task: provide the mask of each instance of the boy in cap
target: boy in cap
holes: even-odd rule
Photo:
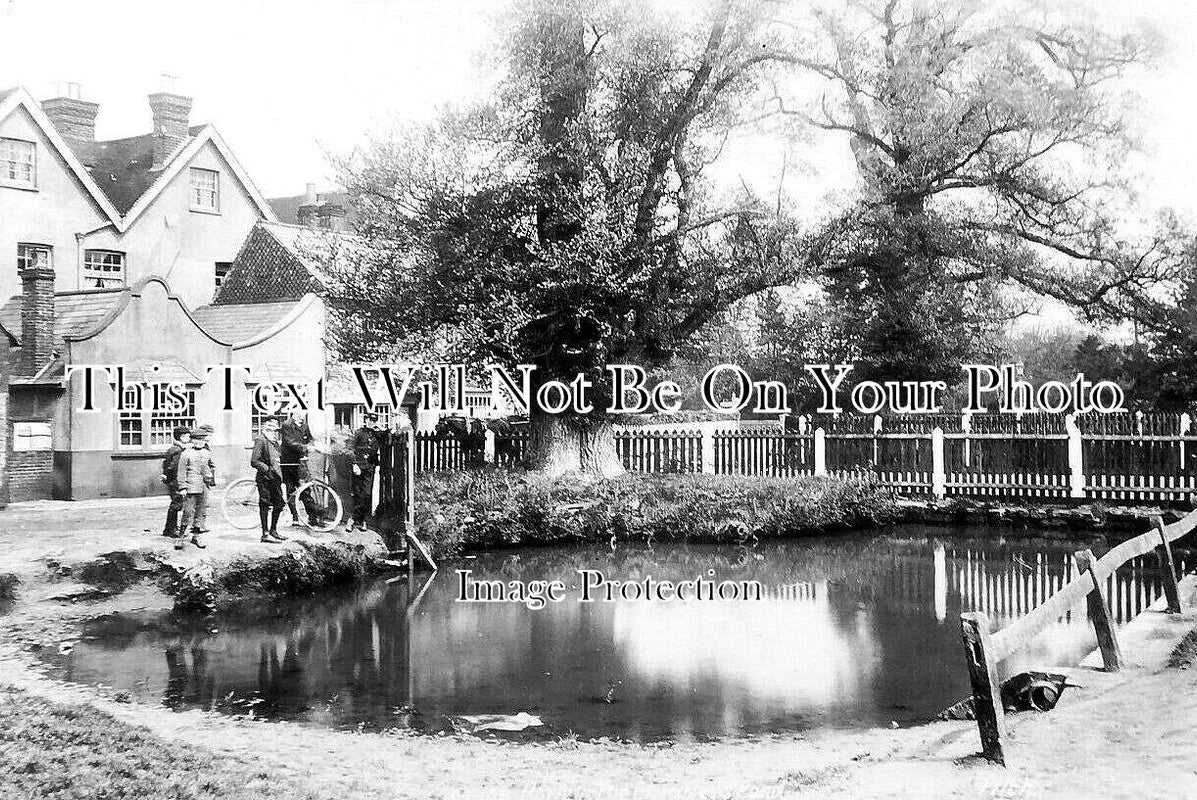
[[[256,470],[256,480],[259,496],[259,510],[261,530],[261,542],[270,544],[282,542],[284,538],[277,533],[277,523],[285,504],[283,492],[283,477],[280,445],[279,422],[272,418],[265,421],[255,442],[251,457],[251,466]]]
[[[180,491],[185,497],[182,513],[182,522],[174,549],[183,550],[188,530],[192,531],[192,543],[201,549],[207,546],[200,540],[200,534],[207,532],[206,523],[208,492],[213,480],[211,460],[206,444],[208,433],[201,428],[192,432],[190,446],[180,454],[176,471],[176,481]]]
[[[379,460],[379,454],[381,442],[379,434],[380,428],[379,415],[368,411],[364,416],[365,423],[354,435],[351,442],[352,464],[352,512],[346,530],[350,531],[358,524],[362,530],[367,530],[366,519],[371,511],[374,476]]]
[[[174,439],[163,459],[161,481],[166,485],[170,499],[164,528],[162,536],[174,537],[178,536],[178,527],[179,517],[185,502],[185,494],[180,492],[177,477],[177,471],[180,456],[188,446],[191,438],[191,429],[184,426],[176,426],[173,431]]]

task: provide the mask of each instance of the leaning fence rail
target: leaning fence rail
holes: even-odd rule
[[[1153,518],[1153,530],[1119,544],[1097,560],[1089,549],[1075,553],[1078,570],[1070,581],[1034,610],[1001,629],[991,633],[989,617],[983,612],[967,612],[961,615],[962,634],[983,754],[988,760],[1006,764],[1004,707],[1001,698],[998,664],[1031,643],[1033,639],[1083,600],[1087,603],[1089,617],[1093,623],[1104,666],[1107,671],[1116,671],[1122,667],[1122,657],[1113,623],[1103,590],[1108,578],[1127,562],[1155,551],[1159,558],[1168,613],[1180,613],[1181,607],[1171,543],[1197,529],[1197,513],[1195,509],[1177,522],[1165,526],[1159,517]]]

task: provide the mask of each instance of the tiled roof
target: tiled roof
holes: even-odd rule
[[[323,293],[329,282],[327,271],[330,263],[335,265],[360,253],[362,246],[360,239],[350,234],[277,223],[259,222],[251,231],[224,280],[215,302],[219,304],[257,303],[280,300],[296,300],[309,293]]]
[[[299,304],[299,300],[284,300],[286,301],[241,304],[207,305],[195,309],[193,315],[196,320],[207,332],[220,341],[232,344],[247,340],[265,331],[275,324]]]
[[[153,170],[153,134],[147,134],[123,139],[107,141],[84,141],[68,139],[67,143],[120,213],[125,215],[143,194],[151,187],[162,171],[162,167]],[[188,131],[193,138],[203,130],[203,126],[194,126]],[[180,151],[187,144],[185,140],[179,147]]]
[[[67,336],[76,336],[91,330],[108,312],[121,297],[123,289],[107,289],[59,293],[55,294],[55,338],[61,341]],[[0,325],[7,330],[19,341],[22,332],[21,313],[21,295],[15,295],[0,307]]]

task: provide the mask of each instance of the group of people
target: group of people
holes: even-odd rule
[[[305,460],[313,439],[305,414],[296,411],[281,421],[269,417],[262,425],[251,452],[250,465],[255,471],[262,542],[272,544],[286,541],[286,537],[278,533],[278,522],[284,507],[289,508],[294,526],[306,525],[296,506],[297,489],[307,478]],[[174,439],[163,460],[161,478],[171,498],[162,535],[175,539],[175,550],[183,550],[188,541],[202,549],[206,547],[202,537],[207,531],[208,492],[216,485],[216,468],[209,445],[214,428],[206,424],[194,428],[176,427],[173,432]],[[349,445],[352,462],[351,491],[352,500],[346,530],[367,529],[366,521],[372,510],[372,492],[381,444],[381,431],[378,414],[366,413],[364,426],[354,433]],[[317,507],[310,496],[302,495],[300,499],[308,525],[317,526],[323,522],[324,509]]]

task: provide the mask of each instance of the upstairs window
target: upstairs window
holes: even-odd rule
[[[193,210],[209,211],[214,212],[219,211],[219,172],[198,168],[191,168],[190,172],[191,198],[191,206]]]
[[[52,268],[52,248],[45,245],[25,243],[18,243],[17,248],[17,267],[18,273],[22,273],[26,269],[38,267]]]
[[[89,289],[103,289],[123,286],[125,282],[125,254],[121,252],[102,250],[85,250],[82,280],[82,288]]]
[[[217,293],[222,286],[227,275],[232,267],[232,262],[215,262],[214,282]]]
[[[32,142],[7,138],[0,138],[0,184],[12,186],[32,188],[36,186],[36,145]]]

